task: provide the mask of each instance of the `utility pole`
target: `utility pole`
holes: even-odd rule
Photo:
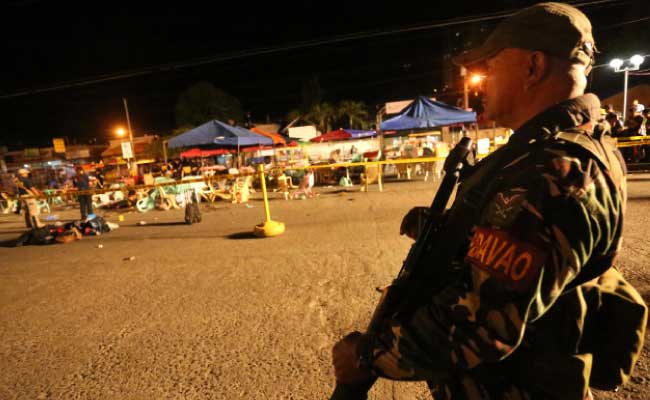
[[[460,70],[460,74],[463,80],[463,107],[466,111],[469,107],[469,101],[468,96],[469,98],[468,89],[469,91],[468,85],[467,76],[467,71],[465,67],[461,65]]]
[[[129,137],[130,144],[132,152],[132,160],[131,173],[132,177],[137,175],[137,163],[135,155],[135,150],[133,140],[132,130],[131,126],[130,119],[127,102],[126,98],[122,98],[123,102],[127,121],[127,125]]]

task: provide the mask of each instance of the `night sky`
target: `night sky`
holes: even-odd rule
[[[345,99],[365,101],[373,115],[376,105],[388,101],[409,99],[419,95],[433,95],[434,88],[441,90],[443,82],[443,52],[455,46],[456,32],[472,31],[475,38],[481,36],[479,28],[490,30],[499,20],[406,32],[291,50],[281,50],[285,45],[314,40],[325,40],[361,32],[386,32],[448,20],[518,9],[535,1],[500,0],[476,2],[459,1],[441,6],[442,2],[353,1],[247,2],[177,2],[173,7],[161,2],[138,2],[128,1],[84,2],[33,0],[7,0],[0,5],[3,45],[0,81],[0,96],[121,73],[142,73],[132,77],[75,87],[0,99],[0,144],[12,147],[51,145],[51,137],[67,137],[69,142],[108,141],[116,125],[125,124],[121,98],[128,98],[134,133],[168,134],[175,127],[174,106],[179,94],[194,82],[208,81],[239,99],[254,121],[272,120],[281,123],[287,112],[301,104],[301,82],[317,76],[326,101],[336,102]],[[624,0],[588,6],[581,8],[592,20],[600,53],[596,64],[606,63],[615,56],[624,57],[635,53],[650,54],[650,3],[646,0]],[[591,90],[607,96],[622,87],[622,76],[600,67],[594,74]],[[244,52],[262,48],[276,48],[275,52],[194,66],[181,66],[184,62]],[[649,77],[636,77],[633,84]],[[163,64],[174,68],[161,71]]]

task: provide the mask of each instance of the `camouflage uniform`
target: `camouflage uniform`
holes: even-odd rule
[[[366,356],[376,374],[393,380],[428,380],[434,399],[583,399],[589,386],[591,357],[588,350],[581,347],[588,321],[588,289],[583,285],[572,291],[565,290],[582,270],[597,262],[609,266],[620,246],[626,195],[624,173],[620,164],[614,165],[622,173],[617,177],[598,163],[593,155],[577,145],[549,137],[556,130],[570,130],[598,119],[600,104],[596,96],[588,94],[553,107],[533,118],[513,135],[508,144],[480,162],[470,176],[463,181],[456,205],[475,186],[488,181],[497,182],[475,225],[461,258],[463,264],[461,277],[406,318],[396,317],[386,322],[383,329],[364,338],[360,350]],[[498,170],[495,176],[481,176],[482,169],[518,148],[525,149],[520,156]]]

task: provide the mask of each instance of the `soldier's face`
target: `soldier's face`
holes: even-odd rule
[[[484,110],[486,119],[494,121],[501,126],[515,128],[511,124],[515,121],[519,111],[526,100],[524,97],[524,91],[526,74],[519,49],[504,49],[491,58],[486,61],[484,67],[486,71],[486,76],[484,84]]]

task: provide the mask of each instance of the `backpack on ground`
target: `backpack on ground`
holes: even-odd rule
[[[194,191],[190,191],[185,194],[186,198],[185,199],[185,223],[188,224],[198,223],[201,222],[202,218],[197,195]]]

